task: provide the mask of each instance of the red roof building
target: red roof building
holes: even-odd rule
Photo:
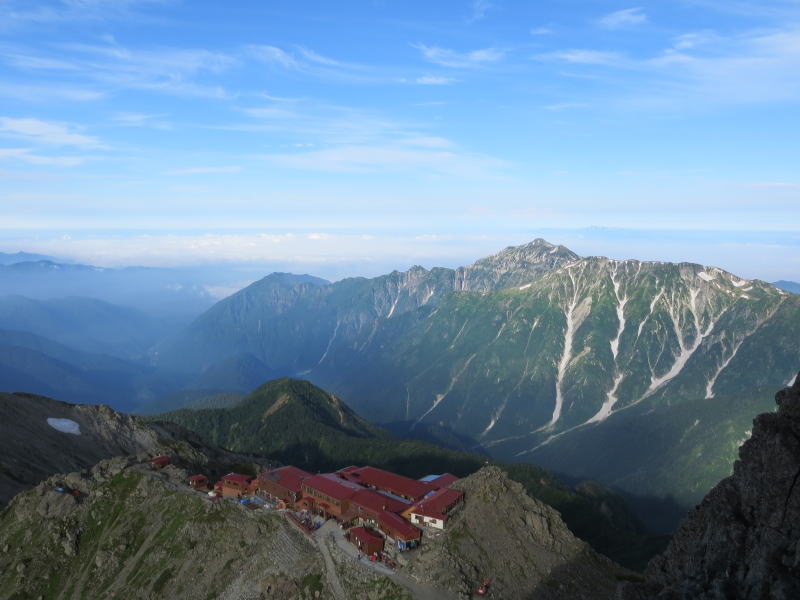
[[[372,488],[389,492],[395,495],[413,502],[419,501],[428,493],[438,488],[428,483],[412,479],[373,467],[367,466],[341,473],[343,476],[350,481]]]
[[[386,511],[393,513],[399,513],[409,508],[409,504],[405,503],[393,498],[384,495],[376,491],[368,489],[361,489],[353,494],[348,500],[352,511],[357,516],[363,519],[372,521],[377,523],[381,512]]]
[[[193,475],[189,477],[189,483],[192,488],[196,490],[207,490],[208,486],[208,476],[197,474],[199,475]]]
[[[464,501],[464,494],[462,491],[444,488],[437,491],[432,495],[403,512],[403,516],[415,523],[434,527],[440,529],[444,529],[446,523],[451,513],[457,509]]]
[[[348,500],[353,494],[362,489],[361,486],[343,479],[334,474],[317,474],[302,481],[302,491],[304,499],[312,499],[315,506],[319,508],[323,514],[339,518],[350,508]]]
[[[363,554],[370,555],[382,552],[384,547],[384,541],[383,537],[371,530],[365,527],[357,527],[350,530],[350,540]]]
[[[215,484],[214,489],[224,497],[230,497],[241,498],[246,494],[250,492],[250,485],[254,478],[245,475],[234,473],[230,473],[222,477],[222,479]]]
[[[461,478],[449,473],[445,473],[434,479],[428,480],[429,484],[439,489],[448,487]]]
[[[304,480],[313,476],[311,474],[293,466],[284,466],[270,471],[266,471],[259,474],[254,484],[257,490],[264,492],[274,498],[290,503],[296,502],[302,496],[302,484]]]
[[[400,542],[407,543],[413,541],[415,542],[421,539],[422,531],[398,515],[383,510],[379,517],[378,524],[380,529],[386,536],[394,539]]]
[[[164,455],[160,455],[162,456],[157,456],[153,458],[149,461],[150,466],[156,468],[162,468],[167,465],[169,465],[171,461],[169,457]]]

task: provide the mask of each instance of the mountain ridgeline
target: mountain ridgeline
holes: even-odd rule
[[[199,373],[235,355],[250,354],[276,374],[299,375],[335,392],[370,421],[402,426],[409,436],[431,424],[450,430],[504,460],[539,462],[569,475],[591,476],[633,492],[675,497],[684,505],[698,500],[717,480],[729,474],[739,442],[746,437],[750,418],[769,404],[769,390],[784,385],[800,363],[800,298],[764,282],[743,280],[720,269],[693,264],[610,260],[602,257],[581,258],[569,250],[538,239],[457,269],[412,269],[372,279],[356,278],[327,284],[276,273],[216,304],[182,333],[157,348],[156,363]],[[653,410],[661,411],[662,421],[643,421],[656,438],[649,441],[664,449],[676,446],[689,473],[701,475],[701,480],[659,482],[637,458],[642,440],[637,435],[639,421]],[[580,472],[581,440],[607,439],[611,430],[618,433],[612,445],[593,442],[594,473]],[[634,481],[609,466],[613,453],[625,455],[641,476]],[[715,428],[720,435],[699,445],[687,434],[698,428]]]

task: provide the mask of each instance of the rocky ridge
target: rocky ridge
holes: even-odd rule
[[[172,465],[155,474],[140,466],[146,455],[108,459],[87,470],[48,479],[29,492],[17,496],[0,516],[0,598],[222,598],[264,598],[329,599],[314,546],[281,516],[247,510],[232,502],[209,503],[203,496],[182,486],[188,472]],[[54,491],[58,485],[80,490],[80,498]]]
[[[452,516],[444,532],[437,536],[428,536],[419,550],[404,557],[407,571],[417,579],[458,593],[463,598],[470,598],[484,579],[490,580],[491,597],[507,600],[538,599],[592,599],[613,598],[618,579],[634,576],[603,556],[596,553],[585,543],[573,536],[556,511],[547,505],[526,495],[521,485],[511,480],[498,467],[485,467],[476,473],[455,483],[452,487],[465,491],[465,505]]]
[[[646,570],[647,586],[626,586],[620,590],[620,598],[627,600],[650,598],[665,600],[759,599],[788,600],[800,597],[800,378],[796,377],[792,387],[783,389],[776,396],[777,412],[760,414],[754,421],[752,436],[740,449],[740,459],[735,463],[733,475],[721,481],[687,517],[663,554],[653,559]]]
[[[71,404],[36,395],[16,393],[12,394],[0,394],[0,507],[16,494],[35,485],[52,474],[76,471],[93,466],[100,461],[114,456],[144,454],[151,456],[166,454],[180,456],[184,464],[211,467],[235,463],[260,462],[257,458],[231,453],[208,444],[194,433],[171,423],[147,423],[139,417],[118,412],[104,405]],[[48,424],[48,419],[67,419],[78,425],[80,434],[61,431]]]

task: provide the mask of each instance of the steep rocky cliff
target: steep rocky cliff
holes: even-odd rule
[[[470,598],[484,579],[490,580],[491,597],[507,600],[526,599],[593,599],[612,598],[618,580],[628,578],[631,574],[591,549],[589,545],[573,536],[556,511],[547,505],[526,495],[521,485],[511,480],[498,467],[487,467],[451,486],[465,492],[465,505],[450,520],[445,531],[438,536],[427,536],[425,544],[417,551],[409,555],[406,568],[415,578],[458,593],[464,598]]]
[[[777,412],[761,414],[754,421],[752,436],[740,449],[740,459],[735,463],[733,475],[720,482],[692,512],[679,529],[665,552],[651,561],[646,572],[649,588],[629,586],[620,592],[621,598],[657,598],[666,600],[689,599],[800,599],[800,379],[795,378],[793,386],[776,394]]]

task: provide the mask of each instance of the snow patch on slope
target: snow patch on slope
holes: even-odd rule
[[[564,401],[563,390],[563,384],[565,375],[572,358],[572,350],[574,335],[576,331],[588,315],[591,307],[591,296],[579,301],[578,287],[572,272],[568,271],[573,287],[573,296],[565,311],[566,325],[564,344],[562,355],[558,365],[556,385],[556,400],[554,410],[550,421],[544,428],[551,428],[560,418]]]
[[[78,423],[71,419],[59,418],[47,418],[47,422],[49,426],[61,432],[76,435],[81,435],[80,427]]]

